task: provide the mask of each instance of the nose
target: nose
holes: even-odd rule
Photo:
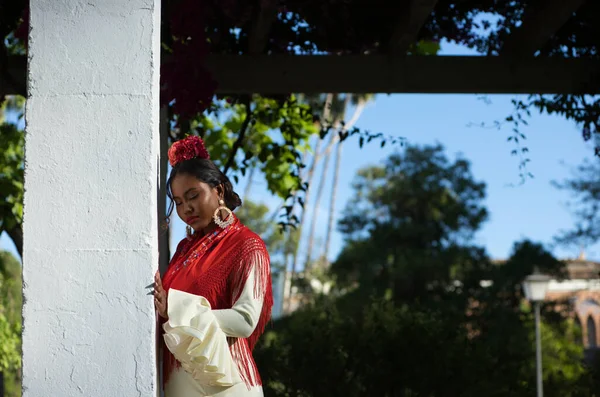
[[[187,206],[185,210],[186,211],[184,212],[188,214],[193,212],[193,210],[191,206]]]

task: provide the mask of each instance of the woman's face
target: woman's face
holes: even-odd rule
[[[171,182],[171,190],[175,204],[178,216],[187,224],[191,226],[196,231],[202,231],[212,224],[212,218],[215,211],[219,206],[220,192],[219,186],[214,188],[191,175],[187,174],[178,174]]]

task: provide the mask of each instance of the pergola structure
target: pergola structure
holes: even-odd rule
[[[484,42],[470,34],[476,14],[495,11],[498,1],[452,0],[330,0],[326,1],[276,0],[225,2],[235,9],[226,11],[221,0],[140,0],[118,1],[92,0],[16,0],[0,5],[0,34],[12,33],[23,8],[30,3],[28,56],[0,53],[0,95],[27,95],[26,176],[24,228],[24,295],[23,376],[24,396],[53,395],[154,395],[157,391],[155,357],[154,309],[145,289],[158,263],[158,208],[165,208],[155,195],[160,186],[159,147],[166,144],[159,127],[159,92],[183,102],[179,92],[169,91],[176,83],[193,94],[209,75],[217,81],[217,93],[255,93],[272,94],[296,92],[405,93],[523,93],[594,94],[600,90],[600,2],[593,0],[546,0],[505,2],[495,18],[509,21]],[[418,44],[446,38],[479,49],[481,57],[421,55]],[[163,65],[176,68],[162,70],[165,81],[159,82],[161,47]]]
[[[373,93],[475,93],[504,94],[509,93],[566,94],[597,93],[600,88],[600,58],[597,51],[600,34],[600,7],[592,0],[553,0],[529,2],[523,9],[520,25],[508,33],[500,32],[494,46],[487,49],[488,53],[477,56],[428,56],[410,55],[411,49],[420,40],[447,38],[437,32],[423,33],[445,7],[470,7],[470,1],[406,0],[393,7],[390,13],[397,13],[398,17],[380,21],[373,19],[372,24],[389,24],[381,30],[390,32],[388,37],[374,37],[371,47],[363,52],[342,46],[336,51],[314,55],[292,55],[289,51],[273,51],[268,48],[274,22],[281,13],[281,2],[266,0],[254,12],[252,22],[248,23],[247,40],[238,47],[236,55],[214,46],[202,61],[216,81],[218,92],[230,94],[250,93],[275,94],[295,92],[314,93],[330,92]],[[26,61],[24,56],[9,56],[1,63],[0,94],[25,94],[26,80]],[[358,9],[365,8],[365,19],[385,13],[386,1],[367,2],[355,0],[338,5]],[[578,54],[566,52],[565,45],[580,42],[593,50]],[[186,2],[162,2],[185,8]],[[374,14],[372,8],[378,8],[380,14]],[[479,8],[472,6],[474,14]]]
[[[261,55],[257,56],[215,55],[208,58],[207,65],[217,82],[219,92],[236,94],[249,93],[277,94],[290,92],[319,93],[325,92],[336,93],[416,93],[467,94],[471,93],[486,94],[587,94],[600,92],[600,59],[515,58],[506,56],[408,56],[404,57],[380,55],[321,56],[317,55],[299,56],[286,55],[280,56]]]

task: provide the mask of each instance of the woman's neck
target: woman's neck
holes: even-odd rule
[[[202,237],[216,230],[217,226],[214,222],[212,222],[205,228],[197,231],[195,232],[199,234],[199,237]]]

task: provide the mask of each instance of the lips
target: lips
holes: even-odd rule
[[[191,217],[190,217],[186,219],[186,223],[189,224],[190,224],[199,219],[199,217],[195,216]]]

